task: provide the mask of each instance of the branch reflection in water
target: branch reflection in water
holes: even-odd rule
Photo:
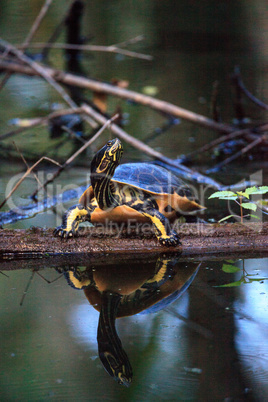
[[[152,313],[167,307],[171,303],[176,300],[182,295],[192,282],[201,264],[196,262],[179,262],[179,255],[169,253],[160,255],[156,262],[147,263],[135,260],[119,264],[108,264],[91,267],[72,266],[58,269],[59,273],[63,273],[69,285],[76,289],[83,290],[88,301],[100,313],[97,334],[98,350],[100,359],[107,372],[120,384],[129,386],[132,380],[132,367],[117,332],[115,323],[116,319],[141,313]]]

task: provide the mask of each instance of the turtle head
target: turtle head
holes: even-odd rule
[[[114,174],[115,169],[119,164],[123,151],[123,147],[119,139],[114,139],[109,141],[108,141],[106,145],[99,150],[93,159],[91,163],[91,182],[93,189],[98,205],[102,209],[107,209],[115,206],[117,202],[114,197],[112,190],[112,186],[110,186],[110,182]]]
[[[120,141],[116,138],[107,142],[106,145],[99,150],[93,159],[91,163],[91,171],[94,175],[99,174],[103,177],[106,176],[110,176],[110,178],[113,176],[115,168],[118,166],[123,152],[123,147]]]
[[[132,379],[132,369],[128,358],[125,352],[122,348],[121,342],[119,340],[119,345],[117,345],[117,348],[114,353],[107,351],[103,353],[99,351],[99,356],[102,363],[105,369],[111,377],[121,385],[128,387],[131,385]],[[123,360],[121,359],[123,355]],[[110,344],[110,348],[112,347]]]

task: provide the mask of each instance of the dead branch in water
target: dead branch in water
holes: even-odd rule
[[[265,110],[268,110],[268,105],[266,104],[262,101],[254,96],[246,87],[242,79],[242,78],[239,67],[237,65],[234,72],[234,73],[232,76],[232,80],[234,85],[252,102],[259,107]]]
[[[25,122],[24,122],[23,126],[9,132],[1,135],[0,137],[0,141],[12,137],[21,133],[25,131],[26,130],[33,128],[40,125],[48,124],[49,121],[53,119],[58,117],[63,116],[74,114],[79,114],[83,113],[83,109],[81,108],[76,108],[74,109],[64,109],[50,113],[50,114],[44,117],[30,119]],[[98,127],[96,123],[94,128]]]
[[[4,199],[0,205],[0,208],[3,208],[2,207],[12,195],[20,185],[29,175],[42,161],[46,160],[59,166],[61,165],[58,163],[50,158],[46,157],[42,157],[33,165],[29,168],[27,170],[21,178],[12,189],[5,199]]]
[[[22,46],[21,45],[21,50],[25,50],[30,44],[42,21],[44,18],[53,0],[45,0],[45,2],[42,7],[31,28]]]
[[[116,119],[117,119],[118,115],[114,115],[111,119],[107,120],[94,136],[84,143],[82,147],[80,148],[70,157],[68,159],[64,164],[60,166],[58,170],[54,173],[50,179],[45,182],[42,186],[38,187],[31,197],[35,199],[38,192],[44,188],[50,183],[52,183],[55,179],[55,178],[59,176],[61,172],[73,162],[77,156],[78,156],[95,141],[108,126]]]
[[[268,124],[266,123],[258,127],[254,128],[255,134],[253,134],[253,130],[248,128],[243,129],[239,130],[235,130],[228,134],[222,136],[208,143],[194,151],[193,151],[185,156],[187,158],[191,158],[198,155],[208,151],[218,145],[223,143],[241,136],[250,136],[251,140],[258,138],[256,133],[262,133],[268,130]],[[253,139],[251,136],[254,136]]]
[[[33,38],[39,27],[49,8],[53,0],[46,0],[44,4],[34,22],[29,32],[22,45],[21,46],[21,50],[25,50],[28,46]],[[11,72],[6,72],[6,73],[0,84],[0,90],[2,89],[12,74]]]
[[[32,69],[40,76],[46,80],[55,90],[62,98],[72,109],[76,109],[77,105],[65,90],[53,77],[47,70],[45,66],[44,68],[41,64],[34,61],[27,56],[21,51],[14,46],[0,38],[0,44],[4,47],[8,54],[10,53],[14,55],[22,62],[28,65]],[[94,127],[94,123],[90,119],[86,117],[87,122]]]
[[[251,149],[253,148],[264,141],[265,137],[266,136],[262,136],[257,138],[249,144],[231,156],[227,158],[223,161],[214,166],[213,168],[208,170],[207,173],[210,173],[218,171],[218,170],[224,166],[225,166],[241,156],[246,153]]]
[[[116,135],[121,139],[125,141],[137,149],[145,153],[153,158],[163,162],[168,165],[176,168],[182,177],[187,180],[208,185],[216,189],[222,189],[225,187],[220,183],[207,176],[205,176],[200,173],[189,168],[165,156],[161,153],[157,151],[125,132],[125,131],[115,124],[112,124],[110,128],[112,132]],[[82,107],[87,114],[96,120],[101,124],[105,124],[107,120],[105,116],[97,112],[92,108],[87,105],[83,105]]]
[[[150,96],[141,94],[137,92],[122,88],[113,85],[73,74],[43,66],[41,71],[45,72],[46,76],[52,78],[55,82],[67,85],[75,86],[97,92],[101,92],[110,95],[135,102],[142,105],[147,106],[155,110],[187,120],[206,128],[225,133],[229,133],[233,131],[233,127],[226,124],[216,122],[202,115],[190,111],[165,101],[154,98]],[[25,74],[31,76],[43,76],[37,70],[32,68],[32,66],[24,66],[17,62],[11,61],[0,60],[0,69],[13,72]]]

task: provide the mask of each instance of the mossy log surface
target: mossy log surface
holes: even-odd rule
[[[83,228],[79,236],[68,240],[54,237],[52,229],[33,228],[25,230],[21,229],[14,230],[4,229],[0,231],[0,259],[1,263],[0,270],[4,267],[4,262],[17,260],[26,261],[42,259],[44,264],[47,259],[56,263],[60,260],[72,261],[76,262],[80,259],[94,260],[116,259],[120,258],[125,260],[134,255],[141,258],[144,254],[148,257],[162,253],[180,253],[182,258],[209,259],[224,259],[231,256],[248,257],[263,257],[268,256],[268,223],[235,224],[213,225],[191,223],[181,225],[178,231],[182,244],[172,248],[164,247],[159,244],[152,231],[147,229],[145,234],[142,230],[138,233],[124,229],[119,235],[116,230],[99,228]]]

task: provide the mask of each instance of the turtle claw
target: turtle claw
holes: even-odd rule
[[[76,235],[76,233],[72,231],[74,230],[67,231],[61,226],[58,227],[54,229],[53,234],[55,237],[61,237],[61,239],[67,238],[66,239],[77,236]]]
[[[169,235],[161,237],[159,239],[160,244],[164,246],[171,247],[181,244],[179,238],[178,234],[176,232],[172,231]]]

